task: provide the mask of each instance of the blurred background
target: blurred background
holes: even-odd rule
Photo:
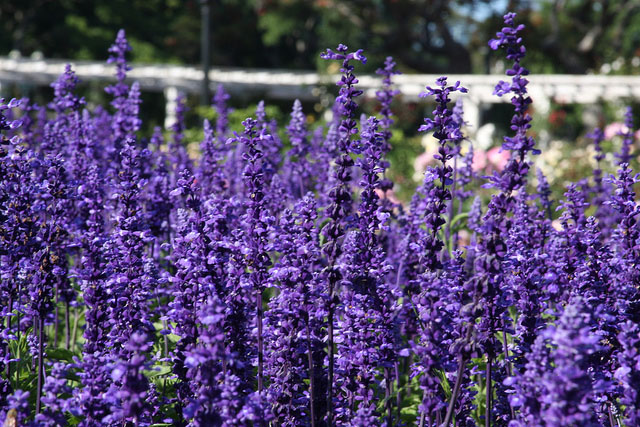
[[[209,0],[210,11],[212,64],[223,66],[308,69],[322,69],[327,64],[319,59],[319,53],[326,48],[342,43],[365,49],[370,61],[363,71],[373,71],[389,54],[393,55],[402,71],[417,73],[488,73],[494,70],[496,60],[502,54],[492,54],[487,47],[487,41],[502,25],[502,16],[506,10],[518,12],[520,21],[528,25],[524,34],[528,50],[528,66],[532,73],[557,73],[580,74],[591,72],[631,74],[640,72],[640,3],[636,0],[565,0],[543,1],[471,0],[446,1],[430,0]],[[38,53],[47,58],[82,59],[107,59],[106,49],[112,42],[118,29],[124,28],[133,49],[131,56],[134,62],[197,64],[200,58],[201,1],[197,0],[11,0],[0,2],[0,51],[5,54],[15,51],[26,57]]]
[[[123,28],[133,49],[130,56],[135,69],[136,64],[168,64],[201,66],[203,46],[208,43],[211,68],[305,70],[323,74],[339,72],[337,62],[320,60],[319,52],[343,42],[353,49],[362,48],[370,61],[356,69],[356,74],[373,74],[391,54],[403,74],[493,74],[496,84],[506,67],[503,52],[492,52],[486,44],[502,26],[502,15],[508,10],[518,12],[518,21],[527,25],[523,34],[528,51],[524,64],[533,74],[574,75],[640,76],[640,0],[543,0],[537,1],[495,0],[268,0],[6,0],[0,2],[0,58],[46,60],[105,61],[118,29]],[[557,186],[585,175],[592,162],[592,151],[584,135],[595,126],[609,127],[608,144],[615,150],[625,107],[631,104],[637,122],[639,110],[635,97],[624,93],[612,100],[602,97],[591,103],[573,103],[570,99],[551,96],[543,109],[533,107],[533,132],[545,152],[537,163]],[[399,194],[409,194],[420,179],[421,170],[429,161],[430,141],[417,133],[417,128],[431,109],[429,103],[400,96],[393,107],[397,117],[391,157],[393,177],[399,185]],[[502,161],[495,150],[508,130],[512,109],[507,103],[482,104],[476,128],[467,129],[484,155],[484,162],[499,168]],[[293,100],[281,96],[270,100],[264,93],[248,91],[234,95],[229,102],[234,109],[232,127],[254,111],[256,102],[265,97],[268,115],[282,123],[286,122]],[[41,104],[50,99],[53,91],[45,83],[3,81],[0,69],[1,96],[27,96]],[[147,90],[143,95],[142,115],[146,133],[166,121],[165,93]],[[303,104],[311,126],[322,122],[336,88],[328,86]],[[200,106],[202,97],[195,93],[189,94],[191,141],[198,141],[201,116],[213,118],[211,109]],[[81,88],[90,103],[107,105],[109,99],[102,90],[106,82],[88,82]],[[378,107],[374,99],[363,100],[363,113],[375,114]],[[204,17],[208,16],[209,36],[203,39]]]

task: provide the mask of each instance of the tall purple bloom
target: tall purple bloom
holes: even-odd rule
[[[401,74],[397,69],[392,57],[388,56],[385,61],[384,67],[376,70],[376,74],[382,75],[382,90],[376,91],[376,97],[380,105],[380,114],[382,117],[380,121],[380,126],[384,141],[382,149],[382,155],[379,161],[383,178],[380,183],[379,190],[383,195],[381,203],[384,208],[392,217],[395,216],[395,209],[398,208],[397,204],[393,203],[387,195],[393,188],[394,184],[392,180],[387,177],[386,172],[391,163],[384,157],[391,151],[391,146],[390,142],[392,135],[391,127],[394,124],[393,113],[391,109],[393,98],[400,94],[399,90],[392,89],[392,76]],[[394,237],[398,234],[398,230],[394,230],[388,229],[382,234],[381,242],[386,251],[389,256],[389,260],[392,265],[399,264],[398,260],[393,259],[397,249],[401,242]],[[394,228],[398,227],[397,222],[389,221],[389,228]]]
[[[603,237],[609,236],[617,224],[619,214],[604,202],[608,201],[609,195],[612,190],[610,184],[605,181],[602,170],[603,162],[606,156],[602,148],[602,143],[604,139],[604,134],[601,129],[596,128],[586,136],[592,140],[595,153],[594,158],[596,162],[596,166],[593,171],[593,177],[594,185],[592,190],[593,194],[591,202],[596,208],[595,216],[598,218],[600,227],[603,232]]]
[[[41,404],[40,400],[44,376],[44,326],[46,317],[56,308],[58,298],[68,302],[74,297],[74,293],[69,283],[67,254],[68,236],[66,221],[69,204],[69,190],[61,158],[46,158],[41,165],[41,172],[43,180],[40,189],[40,203],[44,211],[44,220],[41,224],[38,235],[39,247],[34,251],[31,262],[34,271],[28,291],[29,296],[28,313],[38,323],[38,383],[36,407],[36,412],[40,413]]]
[[[111,104],[116,111],[113,117],[111,126],[113,134],[112,146],[106,147],[118,157],[124,139],[129,136],[126,124],[128,120],[128,114],[126,110],[130,109],[128,99],[130,91],[129,86],[125,83],[127,71],[132,70],[126,61],[126,53],[132,49],[125,36],[125,32],[122,28],[118,33],[115,42],[109,49],[109,57],[107,62],[116,64],[116,83],[105,88],[105,91],[113,97]]]
[[[428,270],[421,274],[418,279],[420,291],[412,297],[411,305],[416,309],[417,340],[409,343],[417,360],[411,367],[411,377],[417,377],[422,394],[418,410],[421,426],[435,426],[440,424],[447,404],[441,375],[447,372],[447,377],[453,379],[461,385],[466,376],[463,370],[466,365],[466,360],[460,357],[457,362],[454,356],[448,352],[456,339],[457,329],[464,333],[467,326],[458,320],[462,298],[464,277],[463,262],[459,252],[454,252],[454,259],[447,264],[444,271],[435,272]],[[456,402],[456,412],[465,412],[462,402]],[[454,378],[449,376],[456,369],[456,363],[460,366]]]
[[[243,122],[245,129],[243,135],[236,135],[234,139],[245,147],[244,157],[246,164],[243,173],[243,178],[246,194],[246,211],[243,219],[245,226],[245,248],[246,266],[249,272],[249,281],[256,307],[257,342],[258,352],[258,392],[262,393],[264,386],[263,309],[262,302],[263,292],[268,282],[268,269],[271,264],[268,252],[268,235],[273,219],[269,214],[266,205],[266,194],[265,169],[267,165],[263,148],[273,140],[265,128],[256,129],[257,122],[249,118]]]
[[[57,362],[52,366],[51,375],[46,378],[43,388],[43,395],[42,400],[45,406],[44,411],[36,416],[35,421],[42,426],[58,426],[66,424],[66,412],[72,412],[77,415],[78,411],[74,407],[72,399],[63,396],[71,395],[72,389],[68,382],[72,366]]]
[[[228,129],[228,116],[231,110],[228,108],[227,103],[230,97],[230,95],[226,93],[222,84],[219,84],[212,100],[213,106],[217,114],[216,118],[215,135],[218,140],[222,142],[226,141]]]
[[[126,38],[124,29],[119,29],[115,42],[108,50],[110,55],[106,63],[114,63],[116,67],[116,79],[117,81],[115,85],[107,87],[105,91],[110,94],[112,94],[117,99],[120,97],[125,96],[128,92],[128,86],[125,84],[126,74],[131,69],[126,60],[126,53],[132,50]],[[113,105],[117,110],[118,106]]]
[[[618,159],[618,165],[621,165],[625,163],[630,163],[632,155],[632,149],[635,137],[634,135],[633,112],[632,107],[627,107],[625,114],[625,118],[624,122],[626,130],[620,133],[622,137],[622,143],[620,152],[615,155]]]
[[[425,270],[434,270],[440,267],[442,261],[440,251],[443,246],[443,242],[437,238],[437,231],[447,222],[442,216],[445,212],[448,203],[452,198],[451,192],[447,187],[453,184],[453,168],[446,163],[455,156],[455,147],[463,138],[460,128],[460,124],[453,118],[453,112],[449,109],[450,95],[455,92],[467,93],[467,89],[463,87],[457,82],[451,86],[447,86],[447,77],[442,77],[437,80],[437,88],[427,87],[427,91],[422,93],[420,97],[434,96],[437,106],[433,113],[434,118],[424,118],[425,124],[420,126],[419,131],[432,131],[439,144],[438,153],[433,157],[441,163],[438,167],[427,170],[425,177],[425,181],[429,180],[438,181],[427,196],[427,207],[424,218],[427,226],[427,234],[425,234],[423,242],[419,243],[424,251],[420,254],[424,257]]]
[[[376,91],[376,97],[381,106],[380,113],[382,116],[380,123],[385,144],[383,148],[383,153],[387,153],[391,150],[390,141],[392,134],[390,128],[393,125],[394,121],[392,117],[391,104],[394,97],[398,95],[401,91],[392,89],[392,76],[401,74],[396,68],[396,64],[391,56],[390,56],[385,59],[384,68],[380,68],[376,70],[376,74],[383,76],[382,80],[383,86],[382,90]]]
[[[555,278],[547,289],[548,294],[555,302],[567,302],[571,295],[572,279],[577,269],[584,258],[586,249],[579,237],[584,233],[586,221],[585,210],[588,205],[584,194],[576,184],[570,184],[565,194],[565,200],[561,201],[557,210],[563,210],[560,220],[562,228],[546,246],[555,255],[549,262]]]
[[[595,400],[596,394],[606,388],[607,384],[603,382],[594,382],[591,376],[590,361],[591,355],[601,350],[600,336],[592,332],[593,320],[589,312],[585,311],[584,302],[578,297],[571,301],[564,309],[555,326],[549,326],[537,339],[532,349],[532,353],[527,356],[528,362],[526,368],[522,373],[506,381],[516,389],[510,399],[513,406],[520,409],[517,420],[512,422],[513,426],[566,425],[596,426],[600,425],[597,421],[595,411]]]
[[[519,313],[513,334],[513,361],[509,359],[507,367],[508,374],[513,374],[513,369],[522,369],[525,362],[525,354],[530,351],[540,330],[544,325],[540,315],[546,306],[546,297],[543,293],[545,282],[544,278],[548,263],[548,256],[545,249],[545,237],[550,232],[546,229],[551,225],[546,221],[540,221],[537,209],[529,204],[529,197],[527,193],[521,190],[516,197],[514,208],[514,219],[512,227],[506,233],[507,252],[502,265],[505,271],[505,284],[504,293],[508,294]],[[506,346],[503,342],[503,352],[507,354]],[[505,325],[512,323],[508,321]]]
[[[453,158],[454,152],[452,145],[462,139],[459,124],[452,118],[452,112],[448,106],[450,94],[457,91],[466,92],[466,88],[460,86],[460,82],[448,87],[446,77],[442,77],[437,80],[438,88],[427,87],[427,91],[421,94],[422,97],[433,95],[436,99],[437,107],[433,112],[434,118],[425,118],[425,124],[420,126],[419,131],[432,131],[439,144],[438,153],[433,157],[439,162],[438,166],[427,168],[422,185],[413,196],[409,213],[407,217],[406,236],[402,244],[402,259],[400,271],[405,281],[404,292],[407,298],[406,304],[409,304],[412,296],[419,292],[418,277],[426,271],[434,271],[442,267],[442,251],[444,244],[438,233],[446,221],[443,216],[452,197],[449,187],[453,184],[452,168],[447,162]],[[412,317],[412,308],[406,306],[408,316]],[[423,229],[422,224],[427,224]]]
[[[583,302],[578,299],[569,304],[561,315],[557,326],[548,328],[544,335],[548,337],[555,348],[552,357],[554,364],[553,369],[541,378],[545,390],[540,399],[543,406],[541,418],[554,425],[596,425],[594,407],[594,399],[597,388],[602,386],[593,383],[589,370],[590,363],[589,356],[600,350],[600,337],[591,332],[592,320],[590,314],[585,313]]]
[[[611,176],[607,181],[615,187],[614,193],[606,203],[621,216],[619,222],[611,237],[616,254],[611,263],[618,268],[616,281],[617,285],[616,291],[618,299],[616,308],[618,312],[619,322],[630,320],[640,324],[640,291],[637,285],[640,281],[640,270],[636,267],[640,261],[640,248],[638,244],[640,240],[640,229],[639,225],[640,207],[636,201],[636,194],[633,186],[640,181],[640,174],[632,175],[632,171],[627,163],[623,163],[618,170],[618,177]]]
[[[512,94],[511,102],[515,111],[511,121],[511,128],[516,134],[512,137],[505,137],[502,148],[511,151],[511,157],[504,169],[500,173],[494,172],[485,186],[497,188],[500,192],[493,195],[483,220],[482,237],[475,247],[474,258],[476,292],[480,294],[484,313],[478,326],[478,339],[487,356],[486,375],[487,388],[485,405],[486,409],[485,425],[489,425],[494,415],[492,384],[493,363],[500,349],[494,334],[500,329],[506,334],[506,309],[511,303],[505,290],[504,272],[501,266],[507,252],[504,233],[509,229],[511,222],[508,213],[512,208],[514,201],[514,192],[526,185],[529,166],[527,155],[540,153],[535,148],[535,140],[526,134],[530,126],[531,116],[526,112],[531,101],[526,88],[528,81],[525,77],[530,72],[520,64],[526,52],[518,33],[524,29],[524,25],[515,25],[515,13],[507,13],[504,17],[505,26],[489,44],[492,49],[506,47],[506,58],[514,63],[506,74],[512,77],[511,83],[500,81],[493,93],[502,96],[508,93]],[[499,392],[496,412],[505,407],[505,396]],[[504,364],[498,368],[506,368]]]
[[[220,197],[213,197],[204,203],[207,221],[206,233],[211,239],[207,256],[207,263],[212,274],[213,292],[220,299],[224,309],[224,322],[222,326],[224,330],[225,345],[233,362],[226,366],[227,375],[232,374],[238,387],[234,395],[238,399],[244,399],[249,390],[252,389],[253,373],[250,368],[252,359],[257,352],[251,338],[251,324],[254,317],[255,296],[246,279],[246,271],[244,234],[236,225],[236,214],[242,201],[235,199],[227,200]]]
[[[134,425],[149,424],[149,416],[153,402],[150,391],[149,379],[143,374],[143,370],[149,367],[145,355],[150,348],[150,340],[144,333],[134,332],[126,342],[124,348],[128,356],[115,362],[112,372],[113,385],[107,394],[107,398],[112,404],[112,413],[102,422],[130,422]],[[121,384],[116,389],[115,384]]]
[[[0,372],[6,373],[7,379],[0,377],[0,407],[4,407],[10,392],[9,376],[11,372],[8,341],[13,335],[12,319],[15,304],[24,291],[22,287],[28,284],[28,277],[18,281],[21,275],[17,274],[20,269],[21,259],[29,257],[30,247],[37,244],[35,236],[38,225],[37,219],[30,214],[34,194],[29,178],[31,166],[23,157],[24,149],[17,145],[20,139],[14,136],[10,141],[6,135],[6,131],[20,126],[20,122],[8,120],[5,114],[8,109],[17,107],[20,103],[14,99],[7,103],[0,97],[0,296],[5,302],[0,310]]]
[[[54,89],[54,100],[51,104],[50,107],[59,114],[64,112],[66,110],[78,111],[82,106],[86,104],[84,97],[78,97],[73,92],[80,81],[73,71],[70,64],[66,64],[64,73],[50,86]]]
[[[453,156],[453,170],[452,199],[449,204],[448,213],[448,219],[445,233],[445,237],[452,240],[452,247],[457,250],[458,233],[456,229],[451,236],[455,209],[455,200],[458,200],[457,214],[461,213],[464,202],[472,194],[463,188],[472,181],[473,175],[473,146],[469,141],[469,148],[463,159],[461,155],[463,137],[454,141],[452,146]],[[452,110],[452,117],[458,128],[462,129],[465,124],[463,116],[463,103],[462,98],[458,98]],[[463,160],[465,164],[458,164]]]
[[[307,191],[311,189],[312,176],[310,175],[311,169],[309,160],[307,159],[310,149],[310,145],[308,140],[309,134],[306,124],[307,119],[302,109],[302,105],[299,100],[295,100],[291,114],[291,119],[287,127],[287,131],[292,147],[287,153],[283,168],[284,177],[288,183],[289,187],[289,194],[293,195],[297,198],[301,198]]]
[[[184,144],[184,132],[186,128],[185,117],[186,112],[189,110],[186,104],[186,96],[180,92],[176,100],[176,107],[175,112],[176,120],[171,126],[171,130],[173,133],[173,137],[170,142],[168,148],[170,161],[173,168],[176,179],[184,169],[192,169],[191,159],[190,159]]]
[[[69,164],[67,168],[73,179],[81,179],[82,169],[82,165],[79,159],[84,153],[81,153],[86,142],[83,137],[85,133],[83,119],[86,116],[79,111],[86,103],[85,98],[76,96],[74,92],[79,80],[71,68],[70,64],[65,65],[65,72],[51,86],[54,90],[54,98],[53,102],[49,104],[49,108],[56,112],[56,117],[52,124],[63,137],[63,147],[55,147],[56,152],[64,151],[66,157]]]
[[[640,421],[640,328],[637,324],[629,321],[622,324],[618,338],[622,348],[618,356],[618,362],[620,367],[615,371],[615,378],[621,383],[623,390],[621,399],[621,403],[625,406],[624,416],[626,425],[637,425]]]
[[[103,246],[107,263],[105,270],[107,275],[106,288],[109,298],[108,311],[109,319],[109,351],[115,357],[126,357],[127,353],[125,346],[134,330],[151,338],[154,330],[148,305],[151,291],[156,287],[157,281],[148,256],[147,246],[153,239],[145,219],[141,204],[141,195],[146,183],[138,177],[141,160],[141,152],[134,146],[135,140],[126,140],[120,154],[121,162],[112,196],[118,203],[118,208],[112,214],[113,231],[110,238]]]
[[[256,128],[261,129],[270,135],[271,139],[269,144],[265,144],[261,147],[264,153],[265,164],[264,168],[265,176],[265,182],[272,186],[279,185],[276,175],[281,163],[282,159],[281,153],[282,149],[282,142],[279,137],[277,127],[277,123],[275,119],[269,119],[266,114],[265,104],[262,99],[258,104],[256,110],[255,115],[257,123]],[[276,206],[280,205],[280,200],[277,200]],[[273,204],[274,201],[269,202]]]
[[[216,297],[210,297],[208,301],[202,305],[197,314],[199,320],[198,333],[198,344],[187,351],[186,355],[185,364],[188,368],[187,376],[194,390],[194,396],[184,411],[186,418],[192,418],[192,424],[196,426],[223,425],[231,425],[248,421],[244,417],[242,391],[242,381],[228,369],[236,362],[224,344],[225,332],[222,326],[225,320],[224,307]]]
[[[495,87],[494,94],[501,96],[512,93],[511,103],[514,107],[515,113],[511,121],[511,128],[516,134],[512,137],[505,137],[501,148],[512,151],[512,156],[500,175],[496,174],[491,178],[492,185],[507,193],[519,188],[525,184],[529,165],[526,161],[526,154],[530,152],[534,154],[539,154],[539,150],[535,149],[535,140],[526,134],[530,126],[531,116],[526,112],[532,101],[528,95],[526,87],[529,81],[525,77],[530,72],[520,64],[525,55],[526,50],[518,33],[524,29],[524,24],[516,25],[515,21],[516,13],[507,13],[504,17],[505,26],[502,31],[497,33],[497,39],[493,39],[488,43],[492,50],[496,50],[501,47],[506,48],[506,59],[514,62],[512,67],[507,71],[507,75],[512,76],[511,82],[500,81]]]
[[[284,425],[293,425],[300,422],[316,425],[323,423],[320,415],[325,404],[321,391],[326,386],[322,380],[324,355],[321,328],[324,312],[319,236],[315,223],[317,219],[317,208],[312,193],[307,193],[294,207],[295,213],[286,209],[280,219],[281,238],[276,245],[276,250],[281,253],[279,261],[270,271],[271,280],[279,291],[278,295],[271,300],[265,318],[265,333],[267,352],[265,363],[265,373],[271,380],[266,393],[276,421]]]
[[[437,79],[437,88],[428,87],[421,97],[434,96],[436,101],[436,108],[433,112],[433,118],[424,118],[425,124],[419,127],[419,131],[432,131],[439,144],[438,153],[433,157],[439,162],[438,166],[432,167],[426,171],[422,190],[425,198],[412,206],[417,212],[411,214],[417,224],[415,241],[407,245],[405,259],[409,260],[412,251],[416,251],[417,263],[405,290],[408,301],[405,305],[405,312],[412,313],[409,303],[417,307],[417,330],[419,337],[414,349],[419,359],[413,369],[413,376],[422,373],[421,384],[423,395],[419,411],[421,415],[420,425],[435,423],[435,414],[445,408],[446,404],[440,390],[440,383],[433,373],[438,369],[443,370],[442,349],[442,341],[449,339],[446,332],[439,327],[441,320],[446,317],[450,299],[441,289],[444,282],[453,278],[446,279],[439,272],[444,266],[445,257],[442,252],[444,245],[439,233],[446,221],[443,216],[452,197],[450,187],[453,183],[453,169],[448,163],[455,155],[455,148],[463,138],[459,124],[449,106],[451,94],[455,92],[467,93],[467,89],[461,86],[459,81],[449,87],[446,76]],[[425,230],[419,224],[423,222],[427,225]],[[409,262],[404,268],[412,266]]]
[[[170,195],[172,178],[170,161],[168,153],[160,150],[163,144],[162,131],[160,127],[156,127],[150,140],[149,147],[154,150],[149,154],[149,160],[153,165],[144,197],[147,223],[153,235],[158,241],[155,246],[158,247],[164,242],[171,243],[173,229],[172,224],[172,220],[174,216],[174,201]]]
[[[200,145],[201,157],[196,173],[200,186],[204,194],[221,194],[228,185],[225,176],[221,162],[225,156],[220,143],[220,139],[215,137],[213,130],[209,121],[205,119],[203,124],[204,138]]]
[[[171,277],[173,300],[169,303],[170,309],[167,316],[173,326],[173,332],[180,337],[172,354],[173,370],[177,376],[176,391],[182,405],[186,406],[193,397],[194,392],[189,384],[186,361],[187,355],[193,350],[198,340],[199,326],[198,311],[203,309],[209,295],[221,296],[218,291],[221,286],[221,276],[215,262],[208,262],[212,243],[208,222],[215,219],[207,214],[206,206],[201,201],[201,190],[199,184],[188,169],[183,169],[178,186],[171,194],[175,196],[181,196],[187,209],[181,217],[171,259],[176,273]]]
[[[551,369],[551,362],[546,338],[539,334],[526,357],[527,362],[525,368],[514,377],[510,377],[505,380],[505,384],[512,389],[509,399],[511,406],[518,409],[517,418],[511,422],[515,427],[522,427],[526,426],[541,427],[544,425],[541,416],[542,404],[540,401],[541,397],[545,391],[541,380],[547,371]]]
[[[354,60],[367,63],[361,49],[347,54],[348,47],[340,44],[335,52],[329,49],[320,56],[324,59],[342,61],[341,71],[343,75],[337,85],[341,87],[335,105],[342,119],[338,128],[337,143],[339,156],[335,163],[333,174],[334,186],[329,193],[330,204],[328,208],[329,221],[322,230],[326,240],[323,250],[328,259],[328,270],[327,274],[329,299],[328,314],[328,344],[329,361],[327,399],[328,410],[327,421],[330,427],[333,423],[333,412],[334,365],[334,317],[337,300],[337,287],[342,279],[342,275],[336,263],[342,252],[340,241],[344,235],[344,227],[352,211],[352,200],[349,184],[351,180],[351,168],[354,163],[349,154],[353,150],[351,136],[358,133],[357,124],[355,120],[355,114],[357,107],[355,100],[363,92],[353,87],[359,82],[353,72],[355,68],[350,62]]]
[[[361,145],[362,157],[356,161],[362,173],[360,183],[362,190],[356,218],[343,246],[344,278],[342,282],[341,302],[343,307],[342,315],[338,322],[338,353],[336,378],[341,390],[337,396],[340,402],[336,409],[336,422],[363,425],[376,424],[380,415],[376,409],[375,401],[385,395],[388,403],[388,422],[390,422],[391,391],[375,387],[375,377],[381,367],[391,368],[395,360],[394,312],[396,299],[383,279],[391,268],[385,261],[385,255],[378,239],[377,231],[385,227],[389,215],[382,209],[376,191],[381,186],[381,161],[384,141],[382,133],[378,131],[379,121],[371,116],[363,125]],[[385,382],[390,386],[391,378],[389,369],[385,374]]]
[[[107,306],[109,301],[105,281],[105,262],[102,248],[107,239],[106,221],[104,209],[105,197],[105,185],[99,174],[98,167],[95,163],[90,166],[84,183],[78,189],[80,202],[88,214],[80,242],[82,251],[77,271],[78,279],[81,288],[85,306],[85,322],[82,370],[81,377],[83,388],[78,393],[84,419],[81,425],[85,426],[100,422],[108,414],[109,408],[105,402],[103,394],[110,384],[108,373],[104,368],[107,345],[108,345],[107,328],[108,319]]]

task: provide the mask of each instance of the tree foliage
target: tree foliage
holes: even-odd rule
[[[518,10],[527,26],[532,72],[581,73],[604,70],[613,63],[613,72],[636,73],[640,68],[632,66],[630,59],[640,55],[640,3],[636,0],[561,0],[492,2],[488,0],[211,0],[211,24],[212,64],[226,66],[311,69],[327,67],[318,59],[321,48],[343,42],[351,46],[366,49],[370,58],[367,71],[374,71],[390,52],[403,72],[442,73],[489,72],[492,58],[484,42],[500,22],[503,9]],[[200,57],[200,0],[114,0],[106,2],[75,0],[0,1],[0,54],[15,50],[26,56],[40,50],[46,58],[105,59],[106,47],[119,28],[125,28],[134,52],[133,60],[140,62],[167,62],[197,64]]]

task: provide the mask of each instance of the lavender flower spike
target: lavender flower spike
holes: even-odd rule
[[[116,63],[116,77],[117,81],[116,85],[107,87],[105,91],[116,98],[126,96],[128,89],[127,85],[125,84],[126,74],[132,68],[127,64],[126,57],[126,53],[132,49],[126,38],[124,29],[120,29],[114,43],[109,49],[110,56],[107,61],[107,63]]]
[[[382,116],[380,123],[385,144],[384,144],[383,150],[386,154],[391,148],[389,143],[391,136],[390,126],[395,122],[391,117],[392,116],[391,105],[393,98],[401,92],[398,90],[394,90],[391,88],[393,75],[401,74],[396,68],[396,64],[391,56],[390,56],[385,59],[384,68],[376,69],[376,74],[382,75],[383,90],[376,91],[376,97],[381,105],[380,113]]]
[[[358,134],[357,124],[354,119],[357,106],[355,99],[363,93],[353,87],[359,82],[353,73],[355,67],[349,63],[352,59],[366,63],[366,58],[362,54],[362,49],[347,54],[348,47],[340,44],[335,52],[328,48],[325,53],[321,54],[321,58],[342,61],[341,71],[343,75],[337,85],[341,86],[339,95],[336,99],[337,111],[343,118],[338,129],[338,148],[340,155],[335,164],[334,175],[335,185],[330,192],[330,205],[328,209],[330,221],[322,230],[328,241],[322,249],[328,258],[329,303],[328,312],[328,337],[327,341],[329,358],[327,405],[328,409],[327,420],[330,427],[333,423],[334,408],[333,404],[334,348],[334,339],[333,334],[336,297],[335,293],[337,285],[342,280],[342,274],[336,264],[341,252],[341,246],[339,242],[344,234],[344,225],[353,208],[349,184],[351,180],[350,170],[354,163],[349,154],[352,149],[351,135]]]
[[[67,108],[76,111],[86,104],[84,97],[77,97],[73,92],[79,81],[79,80],[71,68],[71,64],[66,64],[64,73],[50,86],[54,89],[54,102],[51,106],[59,113],[63,113]]]
[[[526,111],[533,100],[528,96],[526,87],[529,81],[524,77],[530,72],[520,64],[525,55],[526,50],[518,33],[524,29],[524,25],[515,25],[514,21],[516,13],[507,13],[504,17],[505,26],[502,31],[497,33],[497,39],[492,39],[488,44],[494,51],[501,47],[506,47],[506,59],[513,61],[513,66],[505,73],[512,77],[511,83],[501,81],[495,86],[494,94],[501,96],[512,92],[511,102],[515,109],[515,113],[511,121],[511,129],[517,133],[512,137],[505,137],[501,148],[514,151],[512,156],[501,175],[492,177],[493,185],[506,192],[513,191],[524,185],[529,166],[525,159],[526,153],[539,154],[539,150],[535,149],[535,140],[526,134],[530,127],[531,117]]]
[[[624,123],[626,129],[618,135],[622,136],[622,145],[620,151],[616,156],[619,160],[617,165],[621,165],[625,163],[630,163],[632,156],[631,150],[633,146],[634,139],[633,122],[633,111],[631,107],[627,107],[625,114],[625,119]]]
[[[622,385],[623,391],[621,401],[625,406],[625,424],[631,426],[640,424],[640,327],[635,323],[628,321],[622,325],[618,338],[622,346],[622,350],[618,356],[619,367],[615,372],[615,377]]]
[[[425,221],[430,235],[425,235],[422,244],[421,253],[424,258],[423,263],[428,271],[440,268],[440,252],[444,243],[436,237],[439,229],[446,221],[442,216],[446,209],[447,203],[451,198],[451,191],[446,187],[453,184],[452,173],[454,169],[446,163],[454,157],[454,150],[453,146],[463,139],[459,124],[454,118],[452,112],[448,106],[450,94],[458,91],[466,94],[467,89],[461,86],[459,81],[452,86],[447,86],[447,77],[440,77],[437,81],[437,88],[427,87],[427,91],[420,94],[421,97],[434,96],[437,104],[433,119],[429,118],[424,119],[425,124],[421,125],[418,130],[422,132],[427,131],[433,131],[433,136],[439,141],[438,153],[433,157],[442,163],[439,167],[429,169],[425,175],[425,182],[438,180],[439,184],[432,187],[427,197],[427,209],[425,213]]]

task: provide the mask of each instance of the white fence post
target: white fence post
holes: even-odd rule
[[[481,124],[481,106],[479,100],[472,96],[463,96],[463,109],[464,113],[463,117],[471,134],[475,134],[479,128]]]
[[[178,89],[174,86],[169,86],[164,88],[165,106],[165,118],[164,125],[165,129],[169,129],[176,121],[176,112],[178,93]]]

